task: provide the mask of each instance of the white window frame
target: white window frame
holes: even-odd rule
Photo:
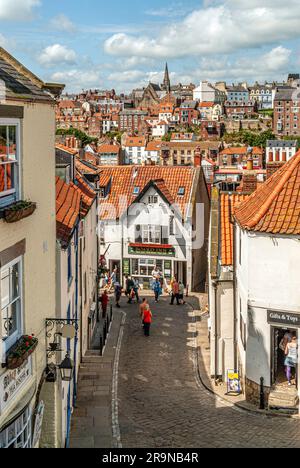
[[[142,234],[142,243],[145,244],[153,244],[153,245],[157,244],[161,244],[162,239],[161,230],[161,226],[159,225],[143,225],[141,226]],[[158,242],[156,242],[156,238],[157,233],[158,235]],[[151,236],[153,240],[154,238],[155,240],[155,241],[151,240]]]
[[[0,126],[5,126],[7,127],[12,126],[16,126],[16,164],[15,162],[16,170],[16,186],[14,189],[3,192],[0,193],[0,208],[3,204],[4,207],[11,202],[20,200],[22,188],[21,185],[21,166],[22,162],[21,153],[21,120],[17,119],[0,118]],[[15,195],[14,199],[9,195]],[[7,199],[7,204],[5,204],[5,199]]]
[[[23,283],[23,275],[24,267],[23,263],[24,261],[22,255],[7,264],[2,266],[0,270],[10,268],[15,265],[19,264],[20,271],[19,280],[20,281],[19,285],[20,309],[17,318],[17,329],[12,335],[3,340],[2,333],[0,338],[2,350],[0,349],[2,353],[2,363],[4,358],[5,361],[6,354],[11,347],[16,343],[23,333],[24,321],[23,316],[24,306]],[[3,319],[1,306],[0,311],[1,329],[2,327],[2,321]],[[1,297],[1,279],[0,281],[0,299]]]

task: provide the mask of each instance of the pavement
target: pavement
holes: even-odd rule
[[[85,363],[80,379],[88,379],[91,373],[93,387],[83,380],[89,389],[79,388],[78,408],[73,417],[71,440],[71,447],[89,446],[103,448],[112,447],[135,448],[238,448],[242,447],[285,448],[300,447],[300,419],[279,418],[262,414],[257,414],[237,406],[237,401],[226,400],[222,394],[215,394],[215,389],[205,384],[212,383],[206,372],[205,363],[208,359],[209,350],[205,344],[205,323],[201,318],[201,306],[206,304],[206,297],[200,295],[196,298],[189,298],[186,306],[169,306],[169,298],[162,298],[159,304],[155,304],[152,298],[148,298],[154,317],[150,338],[144,338],[137,305],[128,305],[123,298],[122,312],[116,312],[103,363]],[[100,385],[104,387],[103,394],[96,387]]]

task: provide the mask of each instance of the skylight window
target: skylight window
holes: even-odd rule
[[[180,196],[184,196],[185,194],[185,188],[184,187],[180,187],[178,191],[178,195]]]
[[[133,193],[134,195],[138,195],[140,191],[140,188],[138,187],[134,187]]]

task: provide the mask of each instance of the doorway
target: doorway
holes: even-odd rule
[[[296,335],[298,340],[298,331],[297,329],[278,327],[272,327],[271,331],[272,345],[271,353],[272,361],[271,376],[272,386],[281,387],[285,388],[288,384],[285,369],[285,353],[284,349],[285,345],[290,339],[294,335]],[[295,374],[294,383],[297,384],[297,368]]]

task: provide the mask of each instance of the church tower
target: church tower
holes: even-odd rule
[[[169,75],[168,64],[166,63],[165,73],[163,85],[163,89],[169,94],[171,93],[171,86],[170,79]]]

